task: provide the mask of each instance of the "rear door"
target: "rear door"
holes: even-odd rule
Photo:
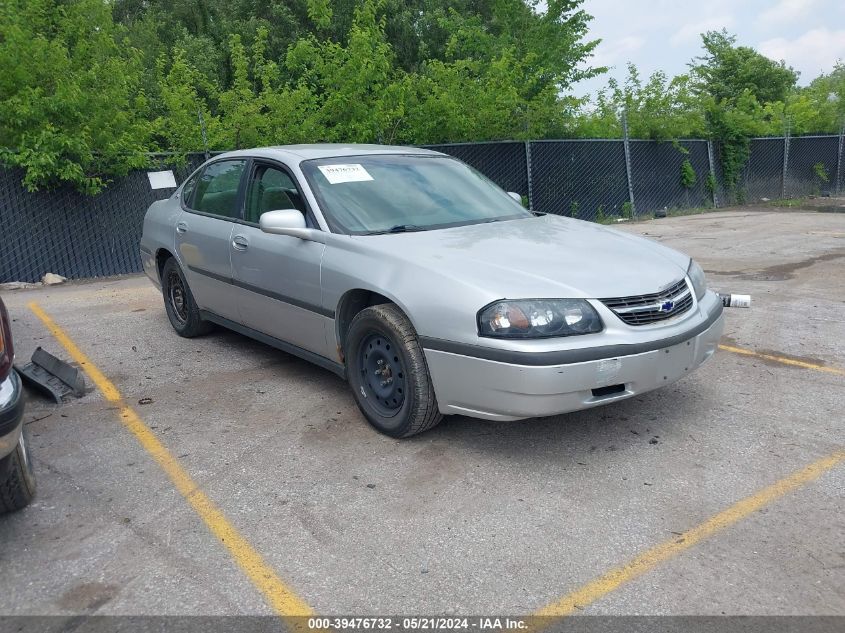
[[[299,188],[289,171],[280,164],[255,159],[246,185],[243,222],[235,227],[231,241],[231,258],[234,279],[239,291],[240,321],[249,327],[322,356],[335,357],[328,353],[324,325],[329,313],[321,308],[320,265],[325,245],[292,237],[263,233],[257,225],[261,214],[271,210],[297,209],[305,215],[307,226],[316,227]]]
[[[247,162],[244,158],[215,161],[205,167],[188,199],[183,199],[183,210],[176,227],[176,244],[190,288],[199,307],[229,319],[239,321],[236,293],[232,283],[232,272],[230,256],[232,233],[242,205],[242,182]]]

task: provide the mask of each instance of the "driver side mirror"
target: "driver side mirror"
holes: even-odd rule
[[[296,209],[286,209],[264,212],[259,219],[259,226],[262,232],[270,234],[285,235],[309,241],[325,243],[325,236],[323,232],[307,227],[303,213]]]

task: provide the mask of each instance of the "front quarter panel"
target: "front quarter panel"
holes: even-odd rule
[[[371,247],[367,244],[368,238],[330,234],[321,268],[322,302],[325,307],[334,310],[347,292],[356,289],[370,290],[388,298],[403,310],[420,336],[432,336],[457,340],[475,337],[476,328],[475,315],[479,308],[498,298],[485,290],[456,276],[449,275]]]

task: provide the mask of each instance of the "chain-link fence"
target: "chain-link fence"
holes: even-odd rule
[[[470,165],[507,191],[517,192],[527,198],[529,193],[527,156],[524,143],[520,142],[491,142],[487,143],[468,143],[424,146],[427,148],[445,153],[455,157]]]
[[[782,197],[782,189],[784,170],[784,151],[785,143],[783,138],[752,139],[749,158],[743,171],[741,179],[736,189],[736,202],[741,202],[758,200],[766,198],[774,199]]]
[[[529,144],[532,188],[532,209],[581,219],[598,220],[625,213],[624,205],[628,202],[627,180],[623,144],[620,140],[580,140],[576,141],[538,141]]]
[[[703,139],[661,142],[629,139],[555,140],[449,144],[428,147],[461,159],[508,191],[519,192],[533,210],[600,222],[650,217],[656,212],[720,206],[727,204],[812,195],[837,195],[845,190],[845,143],[841,135],[752,139],[749,158],[734,189],[724,187],[719,146]],[[30,193],[21,185],[21,170],[0,169],[0,282],[38,280],[48,271],[74,279],[140,272],[138,245],[145,211],[152,202],[169,196],[173,189],[151,189],[146,172],[138,171],[116,179],[97,196],[84,196],[67,187]],[[172,157],[154,156],[155,169],[171,167],[178,182],[205,160],[204,154],[189,154],[182,165],[170,166]]]
[[[785,173],[782,198],[793,198],[830,192],[835,193],[837,172],[841,165],[840,156],[840,138],[833,136],[803,136],[787,139],[787,157],[788,165]]]
[[[116,179],[96,196],[83,195],[68,187],[29,192],[22,186],[23,171],[15,169],[0,169],[0,282],[18,281],[37,282],[47,272],[57,273],[69,278],[97,277],[141,271],[138,249],[145,211],[153,201],[168,198],[174,189],[152,189],[146,171],[137,171]],[[204,154],[190,154],[182,165],[171,165],[165,156],[152,157],[157,169],[171,168],[178,183],[205,160]]]

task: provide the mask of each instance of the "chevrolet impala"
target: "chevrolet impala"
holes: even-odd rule
[[[707,287],[703,270],[689,257],[657,243],[593,223],[525,210],[518,194],[507,193],[461,161],[430,150],[370,145],[301,145],[234,151],[212,158],[185,180],[168,200],[154,202],[146,213],[140,247],[144,271],[162,291],[167,316],[177,334],[186,337],[202,336],[216,323],[325,367],[346,379],[365,418],[380,432],[403,438],[429,429],[450,413],[502,421],[560,414],[622,400],[670,384],[698,367],[715,352],[723,327],[721,299]]]

